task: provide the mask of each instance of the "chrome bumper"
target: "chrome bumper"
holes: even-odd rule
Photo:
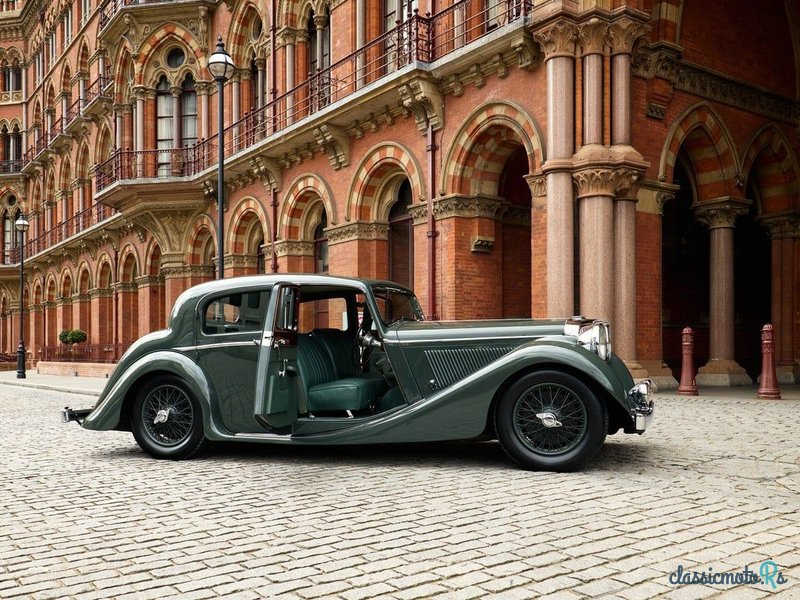
[[[654,401],[649,399],[650,389],[652,384],[650,380],[645,380],[635,385],[627,394],[634,401],[634,407],[631,412],[635,433],[643,433],[651,423],[654,413]]]

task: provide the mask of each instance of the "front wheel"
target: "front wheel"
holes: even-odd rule
[[[155,458],[176,460],[188,458],[197,452],[204,442],[204,434],[201,409],[198,402],[179,378],[170,376],[160,376],[144,387],[137,397],[133,407],[132,420],[132,431],[135,439],[142,449]]]
[[[580,469],[598,453],[605,439],[608,428],[608,415],[605,405],[586,384],[573,375],[558,371],[540,371],[524,375],[507,390],[497,404],[495,412],[495,425],[498,438],[505,451],[516,462],[527,469],[564,472]]]

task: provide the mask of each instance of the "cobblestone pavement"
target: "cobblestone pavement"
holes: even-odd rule
[[[209,447],[195,460],[177,463],[151,460],[141,453],[129,433],[91,432],[57,422],[57,410],[66,402],[63,394],[0,385],[2,416],[0,479],[0,598],[274,598],[526,598],[618,598],[773,597],[800,598],[800,449],[797,438],[800,401],[661,398],[655,423],[645,436],[610,436],[599,458],[583,472],[572,474],[529,473],[511,466],[496,443],[438,444],[329,449],[234,445]],[[788,582],[774,591],[768,586],[674,586],[667,579],[680,565],[686,570],[732,572],[756,568],[767,558],[776,561]],[[92,406],[94,398],[69,396],[71,406]]]

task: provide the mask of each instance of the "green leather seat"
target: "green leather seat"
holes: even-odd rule
[[[341,370],[351,376],[339,376],[334,360],[335,349],[341,340],[333,342],[334,348],[329,347],[332,335],[320,335],[316,330],[298,337],[298,366],[302,380],[306,388],[306,396],[309,411],[313,413],[367,410],[377,397],[383,393],[386,384],[383,380],[370,376],[366,377],[358,376],[356,366],[349,367],[344,360],[339,361]],[[339,346],[340,354],[343,346]]]

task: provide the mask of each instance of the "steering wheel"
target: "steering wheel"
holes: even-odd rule
[[[362,368],[366,367],[369,363],[369,359],[375,346],[375,342],[377,339],[373,334],[371,330],[372,322],[372,318],[369,311],[365,306],[363,314],[362,320],[357,331],[357,338],[360,349],[361,361]]]

